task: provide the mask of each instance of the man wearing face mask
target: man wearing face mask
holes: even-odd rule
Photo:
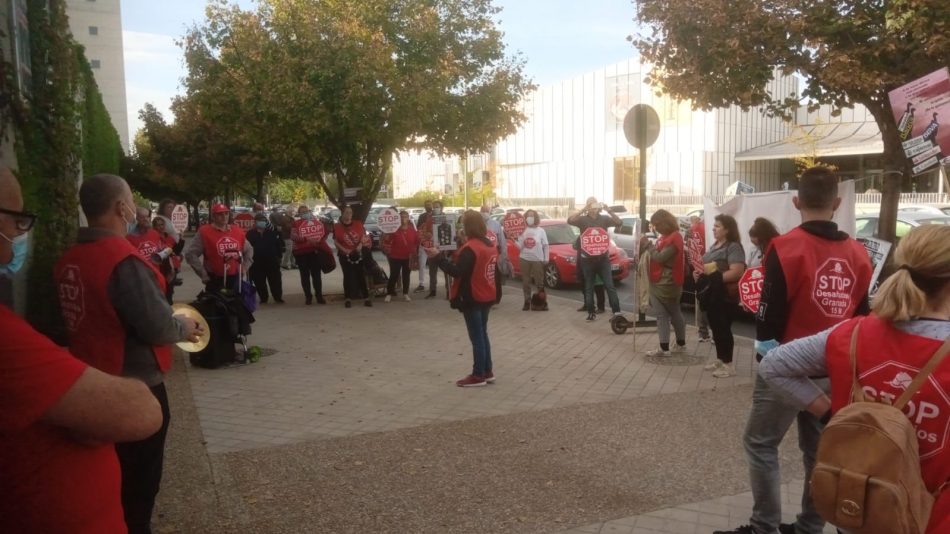
[[[240,293],[240,274],[247,273],[253,259],[253,247],[247,242],[245,234],[238,226],[229,223],[230,210],[226,205],[218,203],[211,208],[212,223],[201,226],[197,235],[188,246],[185,252],[185,259],[205,285],[207,292],[215,293],[226,287],[236,294]]]
[[[77,244],[65,252],[54,269],[61,309],[69,337],[70,351],[83,361],[107,374],[135,378],[145,383],[161,407],[163,422],[159,430],[149,437],[139,441],[116,444],[122,476],[122,500],[126,523],[130,532],[150,533],[150,519],[161,478],[165,438],[169,421],[169,409],[164,377],[172,362],[171,343],[188,340],[197,342],[202,330],[194,320],[174,315],[165,298],[164,278],[155,266],[144,260],[125,237],[135,223],[134,203],[129,185],[119,176],[101,174],[90,177],[80,187],[80,203],[90,226],[79,229]]]
[[[568,223],[579,228],[582,234],[578,239],[575,245],[579,252],[579,266],[583,274],[585,303],[588,313],[587,321],[592,321],[596,319],[593,294],[596,274],[603,280],[608,299],[614,315],[620,314],[621,310],[617,293],[613,285],[613,280],[608,252],[597,254],[592,254],[584,250],[582,238],[585,231],[595,228],[604,229],[603,236],[606,236],[606,230],[611,227],[619,227],[622,223],[619,217],[603,204],[599,203],[595,197],[590,197],[585,204],[585,208],[568,219]],[[600,213],[606,208],[606,215]]]
[[[270,295],[274,296],[274,301],[279,304],[283,304],[282,293],[282,280],[280,266],[280,260],[284,251],[284,243],[279,233],[269,224],[266,215],[259,213],[255,218],[255,227],[247,231],[246,238],[254,250],[254,262],[250,269],[249,275],[260,299],[261,304],[267,303]]]
[[[146,261],[152,261],[152,255],[157,253],[164,248],[161,237],[151,226],[150,217],[151,213],[149,209],[142,207],[135,207],[136,223],[130,230],[126,237],[139,253]]]
[[[417,221],[416,228],[419,233],[420,239],[420,244],[418,252],[418,276],[419,284],[414,292],[418,293],[426,291],[424,283],[425,273],[428,258],[426,253],[424,244],[425,240],[422,233],[424,227],[427,223],[431,229],[431,220],[433,205],[432,200],[426,200],[424,204],[425,211],[419,217]],[[431,231],[430,233],[430,241],[431,239]]]
[[[37,332],[5,305],[0,304],[0,398],[4,399],[0,413],[0,474],[0,515],[5,532],[70,532],[75,533],[126,532],[120,495],[120,471],[113,442],[142,439],[156,432],[161,426],[161,408],[149,389],[139,380],[111,376],[85,364]],[[36,218],[25,211],[19,185],[8,169],[0,170],[0,279],[17,271],[26,255],[26,237]]]
[[[30,216],[17,220],[23,222],[24,229],[18,232],[19,226],[14,226],[8,229],[8,233],[0,233],[0,245],[10,247],[10,257],[4,262],[0,262],[0,305],[6,305],[12,308],[13,304],[12,293],[12,280],[15,274],[21,270],[27,260],[28,240],[27,232],[32,225],[34,219],[32,215],[26,214]],[[0,180],[11,181],[10,185],[3,185],[8,191],[0,190],[0,194],[5,194],[10,196],[9,200],[12,204],[14,192],[13,187],[16,186],[16,197],[22,208],[22,200],[19,193],[19,186],[9,169],[3,168],[0,171]],[[12,218],[23,215],[18,211],[7,208],[4,212],[0,206],[0,217]]]

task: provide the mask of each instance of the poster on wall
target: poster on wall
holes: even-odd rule
[[[911,161],[915,175],[928,171],[940,164],[946,165],[950,164],[950,70],[945,67],[889,92],[889,98],[905,154]]]

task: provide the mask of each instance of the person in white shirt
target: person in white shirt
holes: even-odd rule
[[[523,311],[530,311],[530,301],[532,294],[532,280],[539,293],[544,290],[544,273],[545,267],[549,260],[549,244],[545,231],[539,227],[540,219],[535,210],[527,210],[524,215],[527,226],[516,242],[517,247],[520,251],[519,257],[524,297]]]

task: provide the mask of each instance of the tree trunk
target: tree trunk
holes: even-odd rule
[[[259,175],[255,178],[256,182],[256,193],[255,198],[257,202],[263,203],[265,202],[264,187],[264,177],[261,175]]]
[[[882,178],[882,197],[879,215],[877,236],[881,239],[894,243],[896,235],[896,221],[902,185],[904,177],[910,175],[909,162],[905,156],[897,127],[893,119],[891,108],[888,98],[885,94],[881,100],[864,104],[874,117],[881,133],[884,147],[883,157],[884,163],[884,174]]]

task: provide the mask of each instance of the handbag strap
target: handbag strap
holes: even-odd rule
[[[927,363],[918,373],[902,394],[892,406],[902,411],[910,400],[950,351],[950,337],[948,337],[933,354]],[[856,324],[851,336],[850,349],[850,359],[852,375],[852,402],[865,402],[866,398],[857,378],[857,351],[858,335],[863,319]]]

